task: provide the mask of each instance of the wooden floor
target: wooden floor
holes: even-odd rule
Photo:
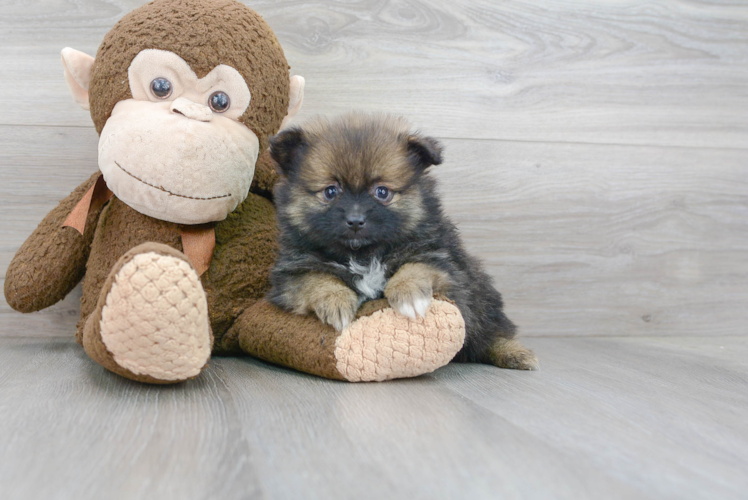
[[[69,498],[74,499],[227,499],[269,498],[288,499],[584,498],[597,499],[745,499],[748,491],[748,432],[745,413],[748,406],[748,338],[652,338],[528,338],[544,364],[541,372],[523,373],[476,365],[450,365],[429,376],[380,384],[350,384],[319,379],[247,359],[215,359],[199,379],[173,387],[154,387],[127,381],[92,363],[77,345],[66,339],[0,338],[0,481],[3,499]]]
[[[484,366],[450,365],[427,377],[381,384],[355,385],[322,380],[246,359],[215,359],[200,379],[174,387],[151,387],[122,380],[89,361],[72,339],[81,290],[49,309],[29,316],[14,312],[0,299],[0,499],[140,499],[559,498],[748,499],[748,107],[748,3],[677,0],[598,2],[591,0],[345,0],[248,1],[275,28],[293,71],[308,80],[304,109],[300,118],[355,109],[398,112],[444,144],[446,163],[435,169],[448,212],[459,225],[469,250],[482,258],[506,299],[507,312],[541,360],[542,372],[518,373]],[[59,53],[65,45],[93,54],[111,25],[143,0],[0,1],[0,278],[23,241],[54,204],[97,169],[97,139],[89,115],[74,104],[65,86]]]

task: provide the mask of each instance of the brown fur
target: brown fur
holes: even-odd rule
[[[342,136],[335,136],[338,130],[329,126],[328,122],[323,117],[305,126],[304,131],[309,143],[314,145],[308,154],[306,161],[307,166],[302,173],[301,180],[308,189],[316,192],[336,181],[360,188],[366,188],[375,182],[381,182],[395,191],[402,191],[410,182],[414,173],[410,164],[407,160],[407,140],[410,134],[409,125],[404,119],[390,116],[382,116],[379,122],[380,128],[372,128],[365,141],[361,141],[357,148],[350,149]],[[347,117],[351,127],[368,125],[365,115],[352,114]],[[354,168],[358,165],[365,165],[365,168]]]
[[[323,210],[325,208],[321,204],[317,194],[312,194],[307,190],[295,185],[292,189],[292,202],[288,205],[286,213],[296,226],[300,228],[304,231],[308,231],[309,229],[306,219],[307,215],[314,212]]]
[[[131,62],[139,52],[145,49],[156,49],[174,52],[185,60],[201,79],[217,65],[225,64],[234,68],[245,78],[252,96],[250,105],[239,119],[257,135],[262,151],[266,148],[268,136],[277,131],[288,109],[290,81],[287,63],[282,49],[272,30],[258,14],[235,0],[156,0],[127,14],[108,32],[98,50],[89,88],[91,113],[97,132],[101,132],[116,103],[122,100],[131,98],[127,72]]]
[[[416,174],[409,160],[409,146],[422,138],[412,133],[408,122],[404,118],[390,115],[369,115],[354,112],[344,116],[346,128],[342,129],[323,117],[317,117],[304,125],[304,140],[308,147],[299,178],[290,188],[292,192],[284,211],[294,225],[304,231],[310,230],[306,222],[308,214],[325,210],[323,188],[335,183],[361,190],[371,189],[376,185],[384,185],[396,194],[388,205],[391,210],[402,214],[406,230],[411,230],[419,224],[425,216],[421,191],[416,186],[412,186]],[[350,129],[360,129],[360,141],[351,144]],[[281,177],[278,182],[286,183],[289,179]]]
[[[465,321],[465,344],[455,357],[456,361],[490,363],[507,368],[536,369],[538,360],[515,340],[516,327],[504,313],[501,295],[479,262],[466,251],[455,226],[443,212],[430,167],[442,163],[442,148],[436,140],[411,131],[407,121],[399,117],[350,113],[332,120],[321,118],[283,131],[271,140],[271,154],[278,163],[282,177],[275,189],[281,235],[279,256],[271,274],[270,302],[289,311],[295,310],[286,298],[287,290],[299,293],[295,280],[307,273],[323,273],[337,278],[358,294],[360,301],[384,298],[401,314],[414,318],[427,312],[433,293],[443,293],[457,305]]]
[[[396,306],[406,303],[411,303],[416,299],[430,299],[436,293],[443,293],[449,289],[449,278],[447,273],[423,263],[409,263],[401,266],[388,282],[383,293],[391,305]]]
[[[525,370],[539,370],[539,361],[533,352],[521,345],[519,341],[515,339],[497,338],[494,343],[489,352],[490,359],[493,364],[501,368]]]
[[[396,194],[390,206],[390,210],[409,215],[405,220],[404,229],[409,231],[414,229],[418,224],[422,222],[425,216],[421,192],[416,188],[412,188],[400,194]]]
[[[320,320],[327,324],[333,325],[336,329],[341,330],[354,319],[358,308],[358,296],[338,278],[324,273],[310,273],[297,278],[297,285],[288,292],[288,302],[293,305],[295,314],[304,314],[314,312]]]

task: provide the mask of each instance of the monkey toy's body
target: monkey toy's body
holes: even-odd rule
[[[5,295],[10,306],[25,313],[40,310],[62,299],[82,279],[81,317],[76,337],[91,358],[109,370],[130,379],[152,383],[174,383],[198,376],[212,354],[247,353],[268,361],[329,378],[353,381],[383,380],[427,373],[449,362],[464,342],[464,321],[454,304],[436,299],[425,317],[413,321],[394,312],[385,301],[366,303],[346,331],[339,332],[312,317],[285,313],[262,299],[269,287],[268,276],[276,254],[275,212],[270,196],[276,176],[267,151],[267,140],[301,107],[303,78],[289,78],[286,60],[273,32],[256,13],[234,0],[157,0],[128,14],[107,34],[95,59],[71,49],[64,49],[65,76],[75,100],[90,112],[99,135],[99,170],[52,210],[16,254],[6,274]]]

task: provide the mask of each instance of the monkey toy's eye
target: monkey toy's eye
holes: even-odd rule
[[[213,111],[218,113],[222,113],[229,109],[230,105],[230,101],[229,96],[225,93],[221,91],[216,91],[210,95],[209,100],[209,106]]]
[[[331,201],[335,199],[338,195],[340,190],[338,186],[336,185],[331,185],[326,187],[325,187],[323,191],[323,195],[326,201]]]
[[[376,186],[373,190],[373,194],[376,199],[382,203],[387,204],[392,201],[393,195],[394,197],[394,192],[387,187],[379,185],[381,186]]]
[[[162,78],[155,78],[151,83],[151,90],[154,96],[160,99],[165,99],[169,97],[172,93],[172,86],[168,79]]]

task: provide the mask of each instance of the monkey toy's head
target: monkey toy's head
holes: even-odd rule
[[[273,32],[257,13],[235,0],[156,0],[124,16],[105,37],[95,58],[69,48],[62,51],[66,80],[76,101],[90,112],[99,135],[99,167],[109,188],[121,200],[139,212],[163,220],[184,224],[197,224],[222,220],[247,197],[258,155],[267,147],[267,139],[299,110],[303,97],[304,80],[300,77],[289,78],[289,68],[282,50]]]

